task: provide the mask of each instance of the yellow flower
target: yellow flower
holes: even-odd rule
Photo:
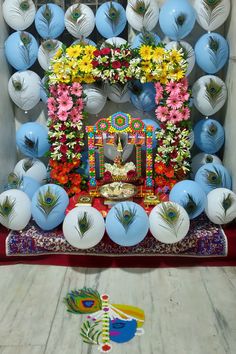
[[[93,54],[96,49],[97,48],[91,45],[86,45],[84,48],[84,54],[87,56],[91,57],[95,56]]]
[[[144,62],[141,63],[142,71],[143,71],[147,74],[149,74],[151,72],[152,66],[150,62],[148,61]]]
[[[54,56],[54,60],[55,59],[61,58],[60,57],[62,54],[62,49],[61,48],[59,49],[58,50]]]
[[[95,81],[93,76],[91,75],[85,75],[83,79],[84,82],[90,84],[88,83],[93,83]]]
[[[91,63],[90,59],[86,56],[82,58],[83,59],[78,60],[79,70],[85,73],[90,73],[92,71],[93,67],[93,65]]]
[[[165,49],[160,47],[156,47],[153,51],[152,60],[155,62],[159,62],[163,60],[164,58]]]
[[[153,51],[151,46],[143,45],[142,45],[139,50],[139,53],[143,60],[151,60],[152,54]]]
[[[59,62],[56,62],[56,63],[52,65],[52,69],[55,74],[57,74],[61,71],[62,71],[64,67],[63,63]]]
[[[80,56],[82,52],[83,48],[79,45],[75,45],[75,46],[68,47],[66,50],[66,53],[71,57],[76,58]]]
[[[180,53],[181,52],[175,49],[172,49],[169,53],[169,60],[172,61],[178,62],[182,60],[183,58],[182,54]]]

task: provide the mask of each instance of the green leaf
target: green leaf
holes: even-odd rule
[[[82,325],[80,334],[83,339],[84,342],[88,344],[97,345],[99,344],[99,339],[102,333],[102,331],[100,330],[96,330],[94,333],[95,326],[96,328],[99,324],[99,321],[96,321],[91,324],[89,321],[85,321]]]

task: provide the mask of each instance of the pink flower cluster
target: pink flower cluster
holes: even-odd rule
[[[74,82],[72,85],[58,84],[50,86],[49,90],[51,97],[48,98],[48,111],[49,117],[54,121],[59,119],[61,121],[65,121],[69,120],[75,123],[79,121],[83,118],[82,112],[84,105],[82,97],[82,93],[83,93],[81,84]]]
[[[186,78],[185,78],[177,82],[171,81],[165,85],[161,85],[159,82],[155,83],[156,94],[155,99],[157,105],[156,114],[157,119],[162,122],[166,122],[168,121],[174,123],[180,122],[184,120],[188,120],[190,117],[190,113],[189,104],[190,94],[188,88],[188,82]]]

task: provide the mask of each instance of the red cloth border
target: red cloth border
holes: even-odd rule
[[[228,240],[228,257],[211,257],[207,258],[205,257],[201,258],[174,256],[176,257],[160,256],[143,256],[115,257],[93,256],[60,255],[29,256],[18,257],[6,256],[5,249],[5,240],[8,234],[8,230],[4,228],[0,228],[0,265],[7,265],[23,263],[25,264],[51,265],[77,267],[100,268],[114,267],[129,268],[152,268],[169,267],[204,266],[236,266],[236,225],[230,225],[224,228],[224,230]]]

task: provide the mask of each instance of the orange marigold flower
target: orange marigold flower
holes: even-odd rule
[[[166,170],[166,168],[165,164],[161,162],[157,162],[155,165],[155,172],[158,174],[164,174]]]

